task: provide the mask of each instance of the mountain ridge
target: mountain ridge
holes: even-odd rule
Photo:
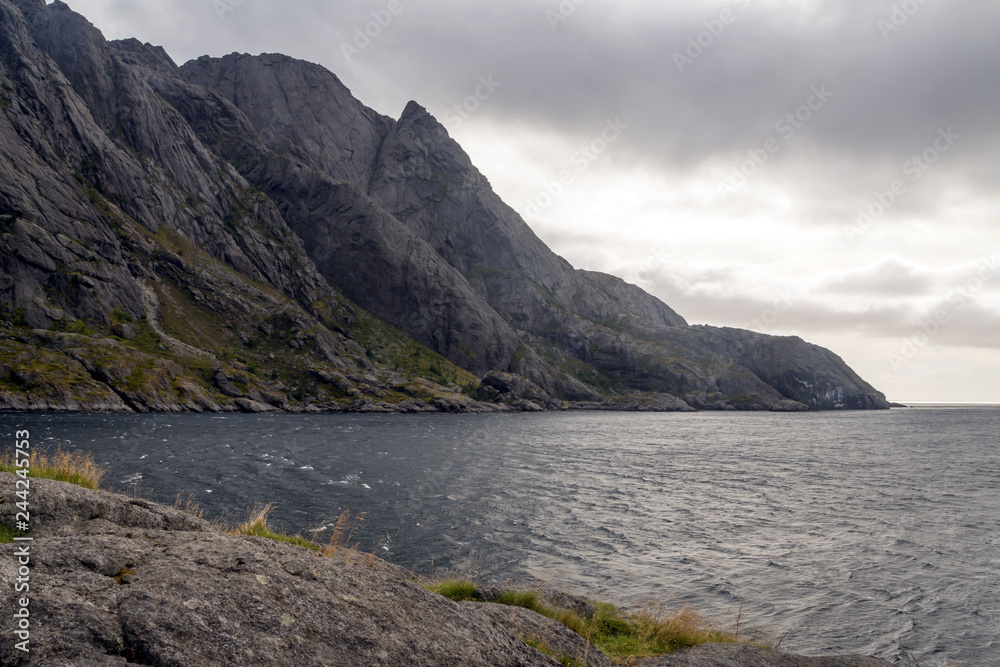
[[[0,295],[0,405],[23,409],[170,409],[456,411],[553,408],[567,401],[613,409],[629,402],[671,409],[886,409],[886,399],[831,352],[798,339],[689,324],[662,301],[614,276],[575,269],[546,246],[515,211],[505,204],[446,129],[415,101],[394,120],[358,102],[332,71],[281,54],[205,56],[177,67],[163,49],[133,39],[108,42],[95,27],[61,1],[0,0],[0,72],[4,88],[0,127]],[[489,372],[520,376],[552,400],[526,398],[521,382],[483,382]],[[115,343],[142,355],[126,363],[109,352]],[[47,360],[39,369],[24,358],[39,349]]]

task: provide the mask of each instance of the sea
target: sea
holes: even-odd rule
[[[33,445],[90,451],[108,470],[103,486],[168,503],[192,498],[213,518],[241,519],[249,509],[272,502],[271,523],[289,533],[313,534],[320,542],[345,510],[362,519],[350,539],[359,548],[426,575],[473,574],[480,579],[540,584],[631,608],[688,606],[723,626],[751,628],[781,642],[781,649],[806,655],[867,654],[904,664],[1000,665],[1000,405],[929,405],[873,412],[651,414],[582,412],[499,415],[268,415],[0,414],[0,433],[11,443],[16,429],[29,429]]]

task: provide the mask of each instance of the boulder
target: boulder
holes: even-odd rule
[[[480,392],[491,400],[507,403],[525,411],[534,411],[548,409],[557,409],[562,406],[561,402],[551,397],[536,384],[525,378],[517,375],[495,371],[491,371],[485,375],[480,384]]]
[[[694,408],[678,397],[663,393],[653,393],[651,394],[632,394],[625,396],[615,396],[607,398],[601,405],[601,410],[609,410],[633,412],[695,412]]]
[[[770,410],[777,412],[807,412],[811,410],[809,406],[797,401],[785,399],[778,402],[771,406]]]

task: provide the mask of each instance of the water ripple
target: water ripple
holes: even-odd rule
[[[177,493],[192,491],[211,514],[275,501],[274,520],[291,533],[329,525],[344,509],[367,515],[356,536],[363,546],[405,566],[430,573],[466,564],[499,578],[537,578],[589,595],[634,605],[653,596],[688,604],[726,623],[742,609],[742,621],[788,634],[783,647],[808,654],[859,652],[899,660],[906,654],[932,661],[946,659],[980,665],[997,664],[1000,621],[1000,461],[995,448],[997,408],[921,409],[875,413],[638,415],[605,413],[478,416],[290,415],[0,415],[0,426],[10,432],[29,427],[34,440],[92,449],[121,486],[138,483],[170,503]]]

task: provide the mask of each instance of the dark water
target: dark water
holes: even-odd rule
[[[540,579],[585,595],[634,605],[651,596],[686,603],[724,622],[733,621],[742,606],[742,622],[786,635],[782,648],[815,655],[850,652],[901,660],[908,654],[931,663],[948,659],[976,665],[1000,665],[1000,407],[949,407],[868,413],[758,414],[666,414],[562,413],[508,416],[422,416],[0,415],[0,434],[28,427],[34,440],[91,450],[111,467],[108,480],[120,489],[140,479],[144,495],[171,502],[178,492],[191,493],[213,514],[272,500],[279,505],[272,517],[290,533],[322,525],[345,509],[368,515],[358,539],[392,561],[428,574],[463,565],[498,578]]]

